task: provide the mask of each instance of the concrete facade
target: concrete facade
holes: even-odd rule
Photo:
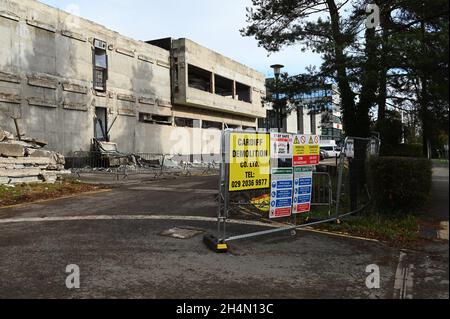
[[[186,39],[171,40],[171,48],[165,48],[141,41],[130,39],[93,22],[72,16],[67,13],[32,0],[0,0],[0,36],[2,40],[0,54],[0,127],[11,132],[17,131],[11,118],[17,118],[22,133],[48,141],[50,148],[69,156],[75,151],[90,151],[92,140],[98,133],[98,114],[105,114],[103,130],[109,130],[110,141],[116,143],[120,152],[129,153],[182,154],[218,154],[220,149],[220,132],[223,127],[256,128],[258,118],[266,116],[260,97],[266,93],[264,75]],[[207,70],[233,81],[232,92],[232,98],[218,95],[215,91],[205,92],[189,86],[189,65]],[[107,59],[107,77],[105,90],[97,90],[94,85],[94,61],[96,40],[102,41]],[[249,99],[242,101],[237,94],[236,83],[240,90],[249,88]]]
[[[187,39],[180,39],[173,42],[174,69],[177,71],[173,74],[176,85],[174,89],[174,103],[180,105],[189,105],[211,110],[219,110],[224,112],[247,117],[256,117],[261,118],[265,117],[265,111],[261,103],[261,98],[266,95],[265,88],[265,79],[264,75],[232,60],[217,53],[203,47]],[[189,65],[202,69],[210,73],[210,90],[206,91],[200,90],[189,86]],[[216,94],[216,85],[219,77],[230,80],[231,88],[231,95],[227,97]],[[245,102],[240,100],[237,92],[237,83],[242,83],[248,85],[249,93],[248,97],[250,102]]]

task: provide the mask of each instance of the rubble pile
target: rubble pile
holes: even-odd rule
[[[25,183],[55,183],[58,178],[71,172],[64,169],[65,161],[64,156],[56,152],[43,149],[48,143],[24,136],[17,138],[12,134],[0,128],[0,185],[7,184],[11,185]]]

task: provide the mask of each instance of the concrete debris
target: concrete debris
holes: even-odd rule
[[[1,142],[0,145],[0,156],[9,157],[23,157],[25,153],[25,149],[24,146],[17,144],[12,144]]]
[[[171,167],[171,168],[175,167],[179,167],[180,165],[179,163],[171,158],[166,158],[164,161],[164,166],[167,167]]]
[[[64,156],[56,152],[42,149],[47,143],[39,140],[27,137],[22,137],[21,140],[15,139],[14,135],[1,129],[0,130],[0,185],[10,185],[26,183],[54,183],[63,176],[72,173],[64,169],[65,161]]]
[[[107,159],[110,167],[133,168],[133,169],[140,168],[159,168],[162,164],[162,160],[161,156],[152,158],[144,158],[138,155],[134,154],[125,154],[118,151],[116,143],[107,142],[96,140],[94,140],[94,145],[95,151],[99,152],[103,159]]]
[[[46,146],[49,144],[45,141],[39,140],[33,138],[25,137],[21,137],[21,141],[23,141],[29,143],[35,147],[37,148],[41,148]]]
[[[101,151],[108,152],[118,152],[117,145],[117,143],[106,142],[102,141],[97,141],[97,146]]]
[[[190,162],[184,161],[182,155],[144,154],[146,153],[130,154],[121,153],[117,148],[117,144],[113,143],[94,140],[93,151],[89,152],[81,152],[76,156],[68,158],[68,166],[73,167],[73,172],[79,173],[106,173],[125,174],[126,177],[129,174],[151,174],[155,176],[184,174],[186,175],[197,172],[204,174],[214,173],[220,168],[220,164],[215,162],[204,162],[197,160]]]
[[[14,135],[12,133],[5,131],[4,131],[0,129],[0,142],[8,140],[12,140],[14,139]]]

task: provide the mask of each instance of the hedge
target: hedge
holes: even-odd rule
[[[380,152],[382,156],[387,156],[408,157],[419,158],[423,157],[423,149],[422,144],[402,144],[396,145],[382,144]]]
[[[390,214],[400,214],[417,213],[424,209],[430,196],[432,183],[432,163],[429,159],[419,158],[395,157],[381,157],[371,159],[369,165],[369,181],[374,202],[375,207],[379,213]]]

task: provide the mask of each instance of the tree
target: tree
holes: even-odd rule
[[[303,50],[309,49],[322,55],[324,61],[317,75],[326,77],[337,84],[341,93],[343,122],[346,135],[368,137],[370,130],[370,110],[377,110],[377,129],[383,129],[387,110],[392,109],[417,116],[421,125],[424,153],[428,152],[427,145],[435,140],[440,130],[448,133],[448,0],[429,1],[421,0],[375,0],[337,1],[329,0],[315,1],[293,0],[252,0],[253,8],[248,9],[248,26],[241,31],[244,36],[254,36],[260,45],[270,52],[274,52],[285,46],[300,44]],[[367,11],[368,5],[374,3],[378,5],[380,16],[379,26],[365,27],[371,13]]]
[[[400,2],[397,8],[396,18],[390,26],[392,47],[395,53],[392,68],[396,68],[397,72],[393,75],[389,84],[393,89],[391,98],[394,107],[408,107],[420,121],[422,133],[423,155],[427,157],[430,153],[429,146],[437,147],[443,142],[440,138],[442,132],[448,134],[448,126],[449,122],[448,115],[449,107],[448,100],[449,96],[448,89],[449,84],[448,53],[448,1],[440,0],[432,1],[412,0],[405,2]]]
[[[392,0],[388,1],[374,0],[380,10],[380,26],[367,24],[373,12],[367,10],[372,1],[364,0],[351,1],[317,0],[312,1],[298,0],[252,0],[253,8],[249,8],[247,16],[249,25],[241,31],[244,36],[254,36],[260,45],[270,52],[275,52],[284,46],[300,44],[303,50],[309,49],[322,55],[323,62],[317,75],[337,83],[341,97],[344,130],[348,136],[359,137],[368,137],[371,129],[371,110],[378,109],[378,129],[382,129],[382,138],[389,138],[391,119],[385,119],[388,112],[388,105],[395,110],[416,112],[421,123],[424,146],[424,152],[428,152],[428,147],[433,135],[434,122],[448,123],[448,4],[446,0],[438,0],[434,2],[421,0]],[[358,177],[358,172],[364,172],[364,163],[366,152],[365,143],[355,139],[355,159],[350,162],[350,171],[351,181],[350,193],[352,208],[356,209],[358,188],[365,182],[363,174]]]
[[[344,127],[348,135],[368,137],[370,129],[369,111],[375,102],[376,82],[373,75],[376,70],[375,54],[372,49],[374,42],[374,30],[367,29],[365,35],[367,46],[361,45],[359,38],[359,28],[364,22],[367,15],[364,10],[364,15],[355,14],[344,18],[344,9],[349,7],[347,1],[332,1],[260,0],[252,0],[254,8],[248,9],[248,20],[249,26],[241,31],[244,36],[254,36],[260,45],[270,52],[278,51],[282,47],[288,45],[301,44],[304,50],[308,48],[323,55],[324,61],[319,76],[331,78],[338,84],[341,96]],[[358,43],[357,53],[354,55],[355,43]],[[355,68],[359,68],[360,72],[355,72]]]
[[[386,112],[390,109],[400,111],[410,117],[417,117],[420,124],[424,149],[423,154],[427,155],[429,141],[432,145],[439,134],[434,130],[438,127],[444,130],[448,127],[448,2],[444,0],[431,1],[417,0],[406,1],[400,0],[383,1],[375,0],[380,8],[380,28],[376,37],[378,44],[377,62],[379,72],[377,104],[378,113],[376,129],[380,131],[383,139],[390,133],[384,130],[387,126],[382,122],[386,120]]]
[[[399,112],[387,110],[385,113],[385,117],[383,121],[379,123],[379,127],[384,133],[384,137],[382,147],[387,146],[394,147],[400,144],[402,139],[403,133],[403,126],[401,114]]]

